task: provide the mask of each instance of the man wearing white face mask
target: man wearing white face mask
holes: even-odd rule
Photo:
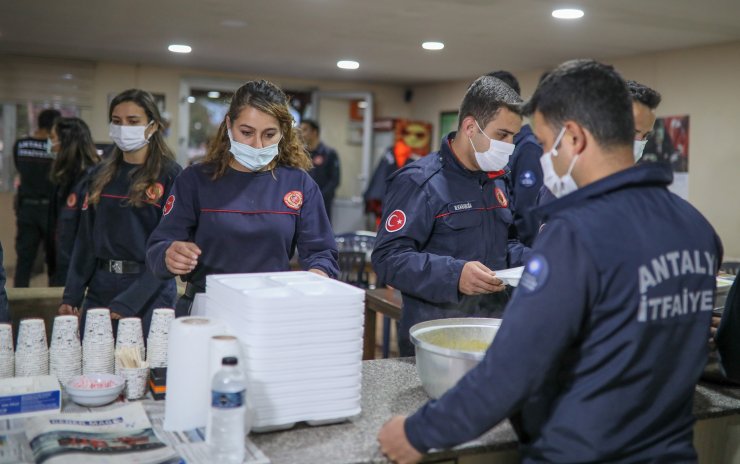
[[[698,458],[692,444],[692,399],[709,350],[706,342],[713,305],[715,275],[723,254],[719,238],[707,220],[692,206],[667,190],[672,174],[662,163],[633,163],[634,124],[627,86],[612,67],[589,60],[576,60],[561,64],[544,80],[523,110],[532,115],[534,130],[554,168],[559,198],[541,209],[550,222],[535,242],[528,263],[505,313],[502,324],[482,361],[439,399],[428,403],[410,417],[393,417],[379,432],[380,449],[395,463],[417,463],[427,450],[448,448],[476,438],[508,417],[517,432],[523,464],[548,463],[642,462],[695,463]]]
[[[635,137],[633,151],[635,163],[640,160],[648,140],[652,136],[656,118],[655,111],[661,102],[662,96],[656,91],[651,88],[632,80],[628,80],[626,83],[631,94],[633,115],[635,122]]]
[[[516,241],[508,241],[512,221],[504,169],[514,148],[513,137],[520,130],[522,120],[518,109],[521,99],[511,88],[498,79],[490,76],[482,76],[470,86],[461,104],[458,130],[444,137],[440,151],[407,165],[389,178],[384,209],[384,223],[378,234],[372,258],[379,279],[403,292],[403,308],[399,333],[399,347],[401,355],[413,355],[414,350],[409,338],[409,328],[416,323],[434,319],[458,317],[500,317],[508,298],[503,282],[495,275],[494,271],[520,265],[526,249]]]

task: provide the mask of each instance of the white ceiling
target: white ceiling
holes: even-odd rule
[[[265,75],[325,79],[346,79],[407,84],[469,78],[495,69],[524,70],[548,67],[570,58],[587,57],[602,59],[740,40],[740,0],[576,0],[570,3],[542,0],[114,0],[8,0],[0,2],[0,52],[19,54],[166,65]],[[585,18],[570,23],[550,17],[553,7],[577,6],[585,10]],[[192,45],[193,53],[177,56],[166,50],[171,42]],[[334,65],[340,58],[360,61],[359,71],[341,71]],[[420,44],[426,40],[440,40],[447,45],[440,53],[422,50]]]

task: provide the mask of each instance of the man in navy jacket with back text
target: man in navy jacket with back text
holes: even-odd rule
[[[663,165],[652,163],[634,165],[633,152],[634,125],[629,90],[615,69],[588,59],[563,63],[542,81],[523,113],[533,115],[534,132],[544,148],[543,165],[545,184],[558,198],[540,209],[547,223],[537,239],[519,285],[503,316],[503,323],[481,363],[437,401],[430,401],[409,418],[395,416],[379,431],[381,450],[396,463],[414,463],[431,449],[448,448],[475,438],[508,417],[516,428],[524,463],[575,463],[616,462],[689,463],[698,461],[692,444],[694,419],[692,412],[693,392],[707,359],[710,321],[714,304],[715,276],[722,258],[722,245],[712,226],[696,209],[666,189],[673,176]]]

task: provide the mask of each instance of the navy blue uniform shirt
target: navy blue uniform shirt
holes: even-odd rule
[[[409,329],[414,324],[433,319],[459,317],[499,317],[508,298],[507,292],[472,296],[463,295],[457,290],[463,266],[469,261],[478,261],[494,271],[520,265],[527,250],[518,242],[509,240],[509,229],[512,225],[512,215],[509,209],[509,195],[503,174],[494,175],[481,171],[469,171],[460,162],[452,151],[449,141],[455,137],[453,132],[443,141],[441,150],[407,165],[389,177],[383,217],[384,221],[378,233],[371,261],[379,280],[400,290],[403,295],[403,309],[400,322],[399,345],[403,355],[414,355],[409,340]]]
[[[20,199],[40,199],[49,200],[53,192],[54,188],[49,176],[55,154],[47,152],[48,141],[45,139],[38,139],[31,137],[25,137],[16,141],[13,152],[16,169],[20,177],[21,182],[18,193]]]
[[[241,172],[228,167],[223,177],[213,181],[211,167],[204,163],[188,167],[176,181],[162,220],[148,242],[147,264],[159,278],[172,277],[165,264],[165,252],[173,241],[192,241],[202,250],[195,271],[185,278],[203,290],[207,274],[285,271],[291,270],[289,262],[297,247],[300,264],[305,269],[319,269],[334,278],[338,273],[336,244],[318,187],[305,171],[281,166],[270,172]]]
[[[316,149],[310,152],[313,167],[309,173],[310,175],[318,185],[324,198],[333,198],[336,190],[340,182],[340,167],[338,155],[334,149],[320,142]]]
[[[0,323],[6,322],[10,322],[10,318],[7,295],[5,287],[6,281],[6,274],[4,269],[3,260],[3,252],[2,243],[0,243]]]
[[[696,209],[666,189],[672,174],[655,164],[642,164],[601,179],[543,207],[547,223],[536,242],[520,282],[503,317],[503,322],[483,361],[438,401],[430,402],[406,420],[405,431],[416,449],[444,448],[473,439],[506,418],[515,415],[524,463],[556,462],[561,463],[618,461],[641,462],[696,462],[692,441],[692,404],[694,389],[707,360],[709,329],[714,301],[715,275],[722,258],[721,242],[712,227]]]
[[[174,278],[164,282],[145,269],[146,241],[161,219],[167,196],[175,179],[182,169],[175,161],[165,160],[158,179],[146,192],[151,202],[139,207],[133,206],[128,201],[131,182],[131,172],[140,166],[122,162],[114,177],[103,190],[98,205],[89,205],[85,196],[81,205],[79,225],[64,292],[63,303],[79,308],[87,287],[86,308],[92,303],[102,305],[125,317],[134,316],[148,317],[154,307],[170,307],[174,306],[175,286]],[[98,260],[117,260],[132,261],[141,264],[142,272],[138,274],[114,274],[98,268]],[[91,182],[99,168],[95,168],[90,175]],[[144,337],[148,333],[145,326]]]
[[[525,217],[529,210],[535,207],[538,192],[543,183],[543,175],[540,160],[543,151],[532,131],[528,124],[523,126],[518,134],[514,138],[515,148],[509,160],[511,188],[511,206],[519,240],[530,247],[538,231],[526,221]]]

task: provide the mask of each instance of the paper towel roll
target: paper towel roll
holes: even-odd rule
[[[236,357],[238,360],[238,366],[244,373],[244,358],[242,354],[240,341],[235,336],[227,335],[217,335],[210,338],[210,350],[209,379],[212,380],[216,372],[221,369],[223,357]]]
[[[209,343],[212,336],[225,333],[226,329],[224,323],[201,317],[183,317],[173,321],[170,327],[168,350],[167,392],[166,396],[164,430],[169,431],[184,431],[206,426],[208,413],[210,406],[210,391],[211,379],[209,375]]]

